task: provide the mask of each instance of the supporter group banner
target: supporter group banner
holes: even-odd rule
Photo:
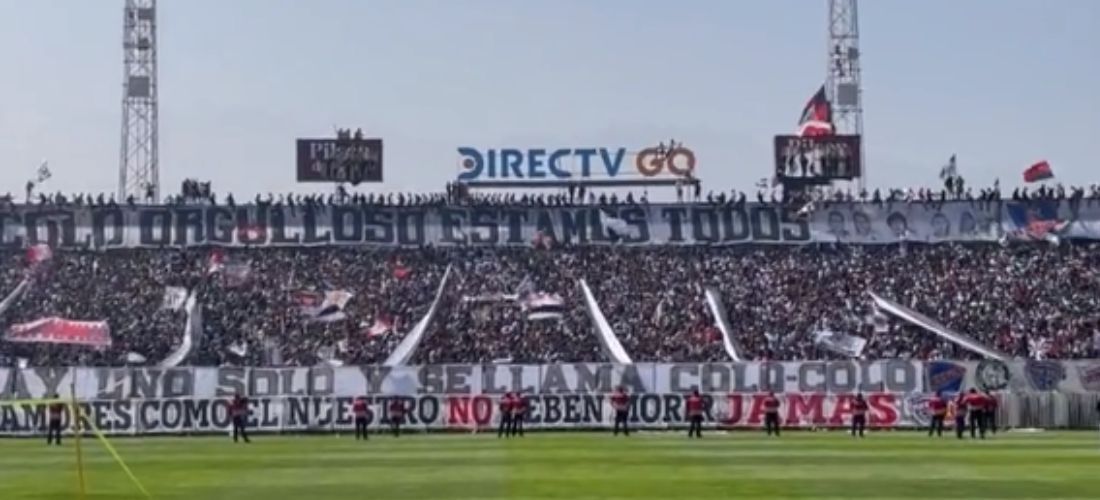
[[[665,204],[600,207],[401,207],[335,206],[311,208],[279,206],[162,206],[102,207],[16,206],[0,210],[0,246],[12,248],[44,242],[56,248],[82,248],[105,249],[145,247],[222,246],[299,246],[344,245],[387,246],[529,245],[538,237],[568,244],[619,244],[723,245],[747,243],[774,244],[798,244],[839,242],[877,244],[904,242],[991,241],[1014,235],[1030,239],[1050,233],[1069,238],[1100,239],[1100,206],[1071,209],[1068,205],[953,202],[938,204],[900,203],[823,205],[807,214],[781,205],[749,203],[743,205]]]
[[[493,426],[500,420],[496,402],[505,392],[522,392],[530,399],[531,411],[526,420],[531,428],[586,428],[611,426],[613,417],[608,396],[621,385],[632,395],[630,418],[638,427],[658,429],[682,426],[685,396],[695,388],[705,395],[708,427],[753,427],[762,425],[762,397],[773,391],[783,399],[782,416],[787,426],[834,427],[850,423],[852,398],[862,392],[870,404],[870,425],[880,427],[911,427],[926,422],[924,398],[932,391],[951,393],[967,389],[1100,391],[1100,361],[1050,362],[972,362],[887,360],[871,362],[846,361],[707,364],[656,364],[454,365],[399,367],[374,366],[293,368],[50,368],[0,369],[0,399],[19,402],[0,406],[0,436],[37,433],[45,424],[45,407],[28,401],[57,395],[67,399],[74,394],[100,429],[119,434],[221,431],[229,427],[227,400],[237,393],[250,397],[250,424],[261,430],[284,431],[349,429],[352,424],[351,405],[356,396],[368,399],[372,426],[383,426],[391,400],[399,399],[411,410],[407,424],[415,429],[474,430]]]

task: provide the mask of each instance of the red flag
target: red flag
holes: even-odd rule
[[[52,249],[46,244],[39,243],[32,246],[27,249],[27,260],[32,267],[52,258]]]
[[[367,326],[363,331],[367,336],[371,337],[382,336],[394,330],[394,324],[392,318],[388,315],[378,315],[372,324],[368,326],[364,324],[360,326]]]
[[[1030,183],[1052,178],[1055,176],[1049,163],[1045,160],[1044,160],[1034,164],[1026,169],[1023,174],[1025,182]]]
[[[412,270],[410,268],[399,262],[396,262],[393,268],[393,274],[394,278],[400,280],[404,280],[408,278],[411,274]]]
[[[255,244],[265,242],[266,236],[266,228],[259,224],[242,224],[238,229],[238,241],[247,244]]]
[[[826,94],[825,87],[823,84],[805,106],[798,124],[799,130],[799,135],[804,137],[813,136],[829,136],[834,134],[834,126],[832,120],[832,111],[831,104],[828,100]]]
[[[226,263],[227,258],[223,249],[219,248],[215,248],[210,253],[208,260],[208,274],[213,274],[222,270]]]

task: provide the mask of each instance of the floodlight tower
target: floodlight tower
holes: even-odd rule
[[[119,194],[120,201],[130,196],[140,200],[151,194],[154,200],[159,200],[157,65],[156,34],[156,0],[125,0],[123,34],[124,70],[122,109],[121,146],[119,169]]]
[[[826,91],[833,108],[833,119],[837,134],[863,135],[862,96],[857,0],[829,0],[829,20],[827,54]],[[863,161],[862,146],[861,155],[862,174],[859,178],[859,189],[866,187],[867,164]]]

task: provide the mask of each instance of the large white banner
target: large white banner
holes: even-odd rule
[[[586,363],[542,365],[462,365],[283,368],[56,368],[0,369],[0,435],[25,435],[39,432],[45,424],[45,406],[33,403],[38,399],[75,396],[96,425],[108,433],[125,434],[220,431],[228,427],[228,399],[239,393],[250,398],[250,424],[260,431],[340,430],[350,428],[352,400],[362,395],[370,404],[372,427],[382,426],[392,399],[401,399],[410,411],[406,425],[414,429],[470,430],[494,427],[499,420],[496,401],[506,392],[522,392],[529,398],[531,410],[527,421],[530,428],[600,428],[611,425],[610,395],[621,385],[631,394],[631,423],[642,428],[659,429],[683,426],[684,397],[696,389],[706,397],[706,426],[713,428],[755,427],[761,424],[762,398],[773,390],[783,401],[781,417],[787,426],[838,427],[850,423],[852,398],[863,392],[871,406],[870,425],[880,427],[919,426],[927,422],[926,395],[937,392],[947,395],[973,388],[989,391],[1091,393],[1100,392],[1100,360],[979,362],[884,360],[871,362],[859,361],[633,364]]]
[[[179,398],[99,400],[81,402],[83,413],[104,433],[115,435],[224,432],[230,428],[229,397],[216,398]],[[390,402],[399,398],[408,410],[404,426],[416,430],[490,431],[499,424],[498,395],[452,396],[424,394],[411,396],[368,396],[370,428],[388,429]],[[351,430],[353,426],[352,397],[279,396],[250,399],[249,427],[262,432],[289,432]],[[608,394],[542,394],[529,396],[525,424],[529,429],[610,428],[614,415]],[[786,427],[842,427],[851,424],[853,395],[789,393],[781,396],[781,419]],[[704,426],[710,428],[750,428],[763,426],[763,394],[705,394]],[[684,394],[647,394],[634,395],[630,400],[630,421],[634,427],[649,429],[666,429],[686,426]],[[919,425],[902,394],[872,393],[865,395],[870,406],[868,426],[890,428]],[[22,404],[0,407],[0,435],[16,436],[43,433],[47,425],[45,405]]]

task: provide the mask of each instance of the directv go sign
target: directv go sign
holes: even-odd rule
[[[481,149],[470,147],[458,147],[461,169],[457,178],[461,182],[504,181],[536,183],[540,181],[572,181],[583,182],[595,179],[621,180],[625,182],[651,181],[661,177],[668,178],[692,177],[696,166],[696,154],[691,150],[678,145],[670,149],[666,147],[650,147],[632,154],[627,148],[581,148]]]

